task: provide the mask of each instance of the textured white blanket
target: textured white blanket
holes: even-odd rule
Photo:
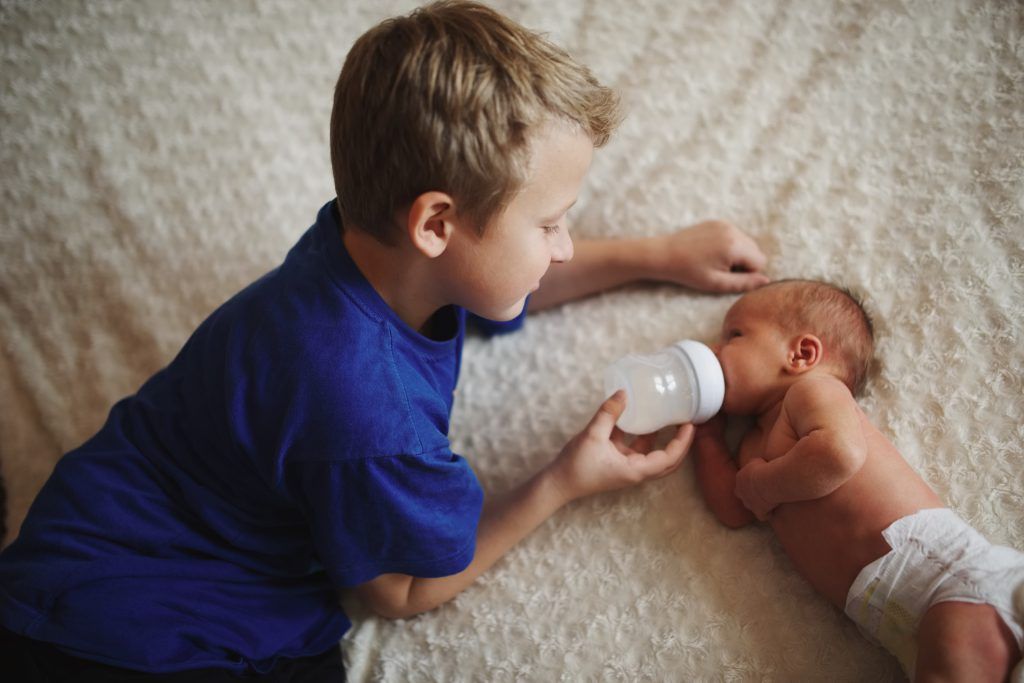
[[[599,152],[574,219],[578,236],[656,234],[709,216],[730,219],[756,237],[770,256],[773,277],[814,276],[845,283],[865,295],[877,323],[880,363],[864,403],[869,414],[948,504],[994,541],[1024,549],[1024,170],[1024,9],[1016,1],[712,1],[502,0],[494,5],[556,39],[622,93],[630,115],[608,147]],[[24,3],[0,0],[0,212],[0,446],[13,529],[58,457],[97,430],[111,404],[169,361],[197,323],[222,300],[276,264],[332,192],[327,139],[333,82],[350,42],[379,18],[410,9],[408,1]],[[386,623],[352,607],[357,623],[343,644],[353,680],[645,680],[891,680],[901,676],[893,658],[868,643],[797,575],[766,528],[730,532],[718,526],[696,496],[691,467],[639,490],[586,500],[560,512],[450,605],[412,620]],[[639,285],[534,316],[520,335],[468,343],[451,433],[457,450],[469,457],[487,490],[505,490],[539,468],[583,425],[601,398],[600,375],[606,363],[629,351],[649,351],[682,337],[711,338],[732,298]]]

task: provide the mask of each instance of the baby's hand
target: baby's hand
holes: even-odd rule
[[[549,467],[548,473],[566,501],[601,492],[620,489],[664,476],[674,471],[680,466],[693,439],[694,427],[690,424],[682,425],[664,449],[652,450],[654,435],[639,436],[631,445],[627,445],[625,433],[615,427],[615,423],[625,408],[625,395],[621,390],[604,402],[586,428],[571,440]]]
[[[704,423],[696,427],[695,437],[695,441],[700,442],[707,440],[725,444],[725,430],[726,422],[724,414],[719,413]]]
[[[724,221],[713,220],[699,223],[670,234],[654,238],[655,244],[656,278],[693,288],[715,292],[737,292],[746,291],[766,284],[771,280],[762,272],[766,262],[766,258],[754,240],[734,226]]]
[[[755,479],[758,470],[767,465],[766,461],[760,458],[754,458],[737,472],[735,494],[743,503],[759,520],[764,521],[768,519],[772,510],[775,506],[765,499],[756,486]]]

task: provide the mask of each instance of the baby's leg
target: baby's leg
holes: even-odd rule
[[[915,675],[916,681],[942,681],[1001,682],[1006,680],[1021,654],[1012,634],[993,607],[988,605],[963,602],[941,602],[930,607],[922,618],[918,633],[918,652]]]

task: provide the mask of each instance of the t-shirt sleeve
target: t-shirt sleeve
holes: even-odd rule
[[[488,337],[507,334],[517,331],[524,326],[529,306],[529,296],[522,311],[516,318],[506,321],[496,321],[484,318],[467,311],[467,326],[479,332]]]
[[[464,459],[446,450],[426,455],[370,457],[332,461],[302,461],[289,466],[289,485],[308,515],[314,544],[319,558],[335,585],[339,587],[357,585],[384,573],[400,573],[420,577],[448,576],[463,570],[472,562],[483,495],[476,477]]]

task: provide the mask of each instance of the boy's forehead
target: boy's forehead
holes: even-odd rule
[[[549,212],[564,209],[575,200],[579,188],[593,155],[593,145],[589,137],[578,127],[573,128],[561,123],[544,125],[531,144],[530,162],[526,180],[518,196],[522,203],[529,203],[543,212]]]

